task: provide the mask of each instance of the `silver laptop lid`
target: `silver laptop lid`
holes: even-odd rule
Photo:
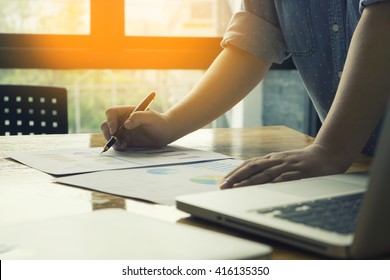
[[[387,217],[390,213],[390,136],[390,102],[388,102],[387,111],[385,118],[382,125],[380,137],[376,150],[376,155],[371,170],[371,176],[368,189],[365,195],[364,201],[360,212],[357,226],[355,233],[353,244],[351,248],[351,256],[358,258],[364,258],[390,252],[390,224]]]

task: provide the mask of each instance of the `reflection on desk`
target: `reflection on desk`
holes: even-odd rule
[[[158,205],[77,188],[55,184],[52,176],[20,164],[4,157],[3,151],[62,149],[71,149],[91,147],[101,147],[106,142],[101,134],[68,134],[66,135],[38,135],[16,136],[0,136],[0,143],[1,150],[0,159],[0,225],[10,224],[28,221],[40,220],[52,217],[61,217],[74,214],[87,213],[97,209],[114,208],[120,208],[131,212],[153,217],[173,223],[177,222],[194,224],[198,226],[205,227],[269,244],[274,247],[273,259],[311,259],[320,257],[285,245],[264,240],[238,232],[222,228],[189,218],[188,214],[181,212],[173,206]],[[178,140],[175,144],[187,147],[222,153],[238,159],[246,159],[257,156],[262,156],[269,153],[305,147],[312,142],[313,138],[286,127],[255,127],[257,128],[227,129],[201,129]],[[349,170],[350,172],[367,171],[370,163],[370,158],[361,155]]]

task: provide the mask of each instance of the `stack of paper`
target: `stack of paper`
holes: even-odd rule
[[[177,146],[168,146],[160,149],[132,149],[125,152],[120,152],[112,150],[100,155],[101,148],[91,148],[79,150],[68,150],[20,152],[9,152],[8,156],[22,163],[52,175],[63,176],[56,179],[56,182],[122,196],[136,198],[162,204],[174,205],[174,197],[181,195],[216,190],[224,175],[238,166],[242,161],[232,159],[228,156],[212,152],[193,149]]]

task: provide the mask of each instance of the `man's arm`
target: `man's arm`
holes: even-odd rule
[[[175,105],[165,113],[160,113],[149,110],[144,112],[135,112],[128,118],[135,106],[110,107],[106,112],[107,119],[101,127],[105,137],[109,139],[122,123],[127,130],[114,146],[115,149],[124,150],[131,146],[164,146],[193,131],[203,127],[228,110],[247,95],[261,80],[270,67],[271,63],[232,46],[224,49],[215,60],[195,87],[184,99]]]
[[[224,113],[245,97],[263,78],[265,73],[269,70],[271,63],[257,57],[247,52],[241,50],[232,46],[229,46],[223,50],[207,71],[200,81],[194,88],[187,97],[173,107],[167,112],[175,131],[174,139],[178,139],[188,133],[206,125],[216,118]]]

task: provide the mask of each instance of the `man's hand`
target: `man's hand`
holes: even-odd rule
[[[113,148],[117,150],[125,150],[130,147],[163,147],[171,142],[169,118],[166,114],[161,114],[152,110],[132,112],[135,108],[135,106],[119,106],[117,107],[112,107],[106,110],[106,114],[107,120],[101,124],[101,129],[104,135],[107,140],[116,133],[120,126],[123,126],[123,131],[119,137],[118,135],[119,140],[114,144]]]
[[[306,148],[284,152],[272,153],[266,156],[249,159],[236,169],[226,175],[224,182],[219,186],[222,189],[274,182],[279,182],[299,179],[345,172],[350,164],[342,161],[340,155],[332,153],[319,145],[313,144]]]

